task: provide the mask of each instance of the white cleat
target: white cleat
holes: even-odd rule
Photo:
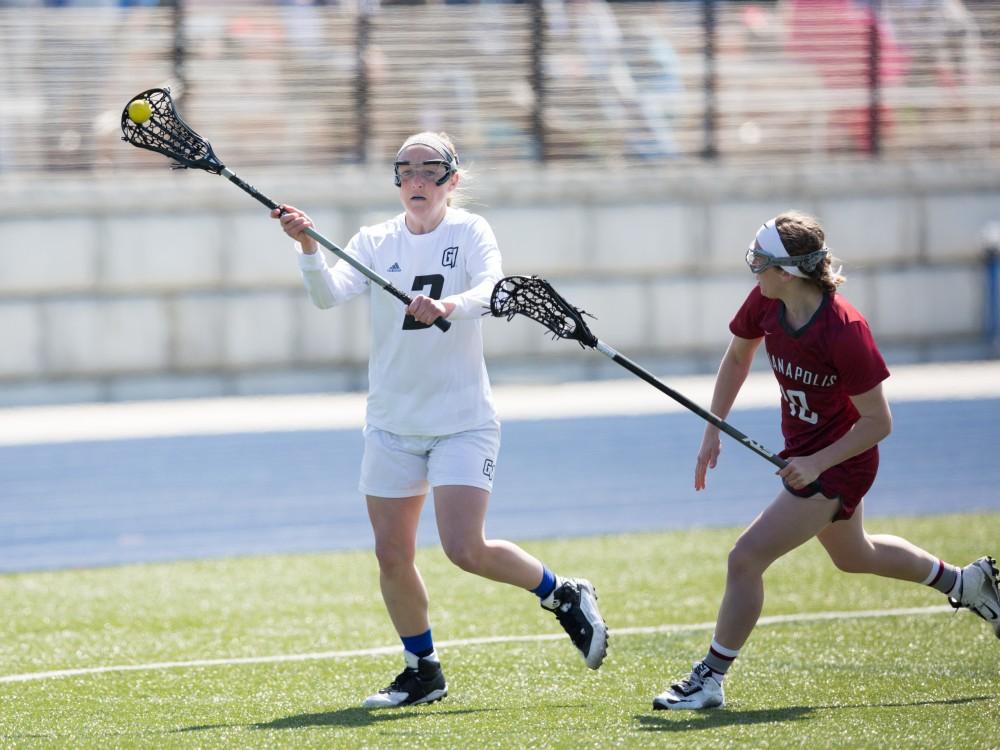
[[[995,560],[991,557],[985,556],[964,567],[961,572],[962,581],[959,598],[948,598],[954,608],[967,608],[990,624],[996,636],[1000,639],[1000,591],[998,585],[998,571]]]
[[[654,698],[653,703],[653,710],[700,710],[724,706],[724,694],[722,684],[714,677],[710,668],[701,661],[694,665],[690,675]]]

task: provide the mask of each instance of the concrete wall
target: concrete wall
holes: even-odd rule
[[[759,224],[782,209],[794,207],[819,215],[849,279],[843,291],[868,317],[881,344],[901,357],[921,357],[933,351],[976,352],[984,325],[983,228],[1000,217],[1000,164],[944,165],[865,165],[755,170],[745,167],[679,167],[648,172],[599,170],[504,173],[474,172],[469,207],[489,219],[500,241],[506,272],[545,275],[573,303],[595,314],[594,333],[622,352],[665,369],[714,367],[728,339],[727,322],[751,284],[742,255]],[[312,309],[301,287],[292,248],[261,206],[224,179],[201,173],[167,171],[88,183],[63,181],[0,185],[0,405],[315,390],[364,389],[368,334],[365,299],[330,312]],[[309,208],[324,235],[344,245],[358,226],[384,219],[400,210],[388,177],[341,170],[336,174],[285,175],[240,173],[276,198]],[[568,342],[551,342],[536,323],[487,321],[488,354],[495,379],[601,373],[608,360]]]

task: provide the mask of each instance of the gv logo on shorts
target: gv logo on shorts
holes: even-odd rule
[[[458,251],[459,250],[458,246],[452,246],[444,249],[442,256],[442,266],[454,268],[456,266]]]
[[[494,460],[486,458],[484,462],[483,469],[483,474],[486,476],[492,481],[494,477],[495,465]]]

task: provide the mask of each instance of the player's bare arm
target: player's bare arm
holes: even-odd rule
[[[748,374],[756,351],[762,339],[747,339],[734,336],[731,341],[722,360],[716,380],[711,405],[711,412],[724,419],[727,417]],[[706,427],[696,462],[694,485],[696,491],[705,489],[707,469],[715,469],[721,450],[721,441],[718,428],[709,423]]]

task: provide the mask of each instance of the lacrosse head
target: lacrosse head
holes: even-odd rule
[[[547,281],[535,276],[510,276],[502,279],[495,285],[490,302],[491,315],[511,320],[518,313],[542,324],[557,338],[577,340],[582,346],[596,347],[598,341],[583,319],[586,312],[573,306],[558,294]]]
[[[175,108],[168,88],[154,88],[143,92],[132,98],[121,114],[122,139],[137,147],[163,154],[175,161],[173,168],[194,168],[220,174],[224,166],[215,155],[209,142],[200,136],[180,117]],[[130,105],[137,101],[144,102],[149,105],[149,116],[140,124],[135,122],[130,115]]]

